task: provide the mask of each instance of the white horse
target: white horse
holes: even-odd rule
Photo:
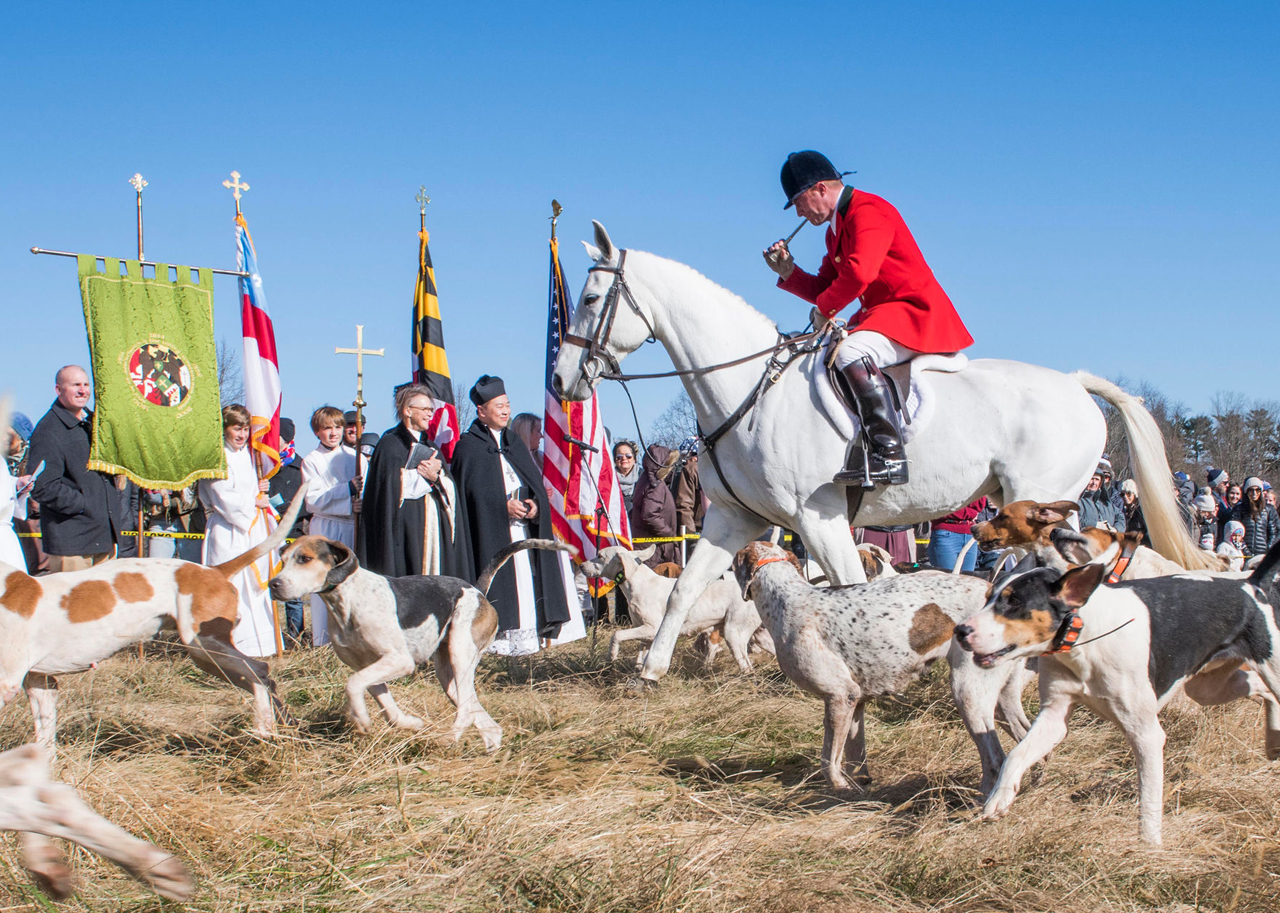
[[[674,589],[640,676],[655,682],[668,670],[676,640],[692,604],[709,584],[728,569],[736,552],[774,523],[797,531],[834,586],[866,581],[849,526],[917,523],[941,517],[985,494],[997,502],[1073,500],[1086,486],[1106,445],[1105,421],[1091,393],[1116,406],[1124,419],[1148,529],[1155,549],[1186,567],[1208,567],[1211,561],[1194,545],[1179,517],[1159,429],[1139,401],[1109,382],[1084,374],[1069,375],[1033,365],[1003,360],[973,360],[961,371],[927,370],[932,357],[917,358],[916,379],[924,404],[905,447],[911,467],[909,484],[867,491],[855,518],[847,518],[846,490],[830,481],[843,466],[854,425],[818,374],[824,370],[820,353],[803,356],[714,447],[718,471],[704,454],[700,480],[711,502],[700,539]],[[595,221],[595,244],[584,245],[595,262],[580,296],[569,336],[599,343],[598,353],[569,339],[561,348],[552,383],[569,401],[586,399],[605,372],[652,336],[665,347],[678,371],[706,368],[769,348],[779,341],[777,326],[742,300],[685,265],[647,253],[617,250],[602,225]],[[763,355],[735,366],[681,377],[705,433],[719,427],[759,384],[768,358]]]

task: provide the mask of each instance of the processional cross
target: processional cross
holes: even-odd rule
[[[352,354],[356,356],[357,379],[357,395],[353,403],[356,414],[356,426],[358,435],[363,427],[363,417],[362,410],[367,404],[363,398],[363,357],[367,355],[384,357],[385,350],[381,348],[376,350],[365,349],[363,345],[363,325],[356,325],[357,340],[355,349],[335,347],[335,354]],[[356,478],[362,479],[361,463],[362,459],[361,443],[358,437],[355,448],[356,454]],[[352,515],[358,530],[359,513]]]
[[[235,202],[237,215],[240,215],[240,203],[242,192],[250,189],[249,185],[240,181],[241,176],[239,172],[234,170],[230,172],[232,180],[225,180],[222,182],[223,186],[233,191],[233,195]]]

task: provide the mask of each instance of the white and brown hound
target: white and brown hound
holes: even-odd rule
[[[122,559],[105,562],[89,569],[35,578],[16,568],[0,563],[0,706],[25,689],[33,711],[37,741],[52,753],[56,742],[56,676],[84,671],[124,648],[153,637],[162,627],[175,625],[185,649],[198,667],[252,694],[255,731],[265,736],[275,733],[275,713],[285,721],[288,717],[265,662],[245,655],[233,646],[231,636],[238,619],[239,599],[230,578],[281,544],[303,505],[303,492],[298,493],[272,535],[240,556],[214,568],[176,559]]]
[[[73,874],[58,846],[49,838],[59,838],[74,842],[107,858],[166,898],[188,901],[195,891],[194,880],[178,858],[146,841],[137,838],[98,815],[83,802],[72,787],[49,780],[48,757],[40,746],[31,743],[0,754],[0,830],[21,832],[21,861],[43,891],[59,901],[74,892]]]
[[[282,569],[268,584],[274,598],[286,601],[317,593],[328,608],[330,641],[339,658],[353,670],[346,684],[347,716],[358,733],[368,733],[371,722],[364,695],[367,690],[378,701],[388,722],[398,728],[421,729],[424,721],[401,711],[384,683],[408,675],[432,659],[439,682],[458,711],[452,734],[457,740],[472,723],[478,728],[490,753],[500,748],[502,730],[480,703],[473,682],[479,659],[495,638],[499,616],[485,596],[495,574],[510,557],[525,549],[568,549],[550,540],[524,539],[500,551],[483,571],[475,587],[453,576],[426,576],[386,577],[360,568],[354,551],[339,542],[318,536],[306,536],[293,543],[282,555]]]

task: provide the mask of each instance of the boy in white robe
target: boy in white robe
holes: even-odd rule
[[[331,539],[355,549],[355,529],[353,517],[353,503],[360,494],[360,481],[356,476],[356,451],[344,442],[344,412],[331,406],[323,406],[315,411],[311,418],[311,425],[320,445],[304,458],[302,469],[303,483],[306,488],[305,505],[311,515],[309,533]],[[330,643],[327,631],[328,612],[323,600],[317,595],[311,595],[311,617],[313,645],[318,647]]]
[[[220,480],[201,480],[198,485],[198,494],[206,509],[206,530],[201,560],[205,565],[214,566],[239,556],[269,536],[270,505],[266,493],[270,482],[258,479],[248,442],[250,433],[250,414],[244,406],[236,404],[223,407],[224,443],[228,466],[228,478]],[[232,633],[233,645],[247,656],[266,656],[276,653],[274,610],[266,585],[271,575],[271,556],[265,556],[230,579],[239,594],[239,620]]]

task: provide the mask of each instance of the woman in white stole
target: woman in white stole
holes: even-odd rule
[[[269,536],[268,520],[270,505],[265,493],[269,483],[258,479],[248,442],[250,434],[250,414],[244,406],[236,404],[223,407],[224,446],[228,467],[228,478],[220,480],[201,480],[198,486],[198,494],[206,509],[207,521],[201,561],[206,565],[214,566],[239,556]],[[268,554],[231,578],[239,596],[239,620],[232,633],[233,645],[247,656],[264,656],[276,653],[272,603],[266,585],[271,575],[271,558]]]
[[[302,468],[303,484],[306,488],[305,505],[311,516],[308,532],[339,542],[355,549],[355,529],[352,510],[353,500],[358,494],[355,450],[344,443],[344,412],[332,406],[322,406],[312,414],[311,425],[320,445],[304,459]],[[313,645],[318,647],[330,643],[327,628],[328,610],[319,595],[311,595],[311,621]]]

